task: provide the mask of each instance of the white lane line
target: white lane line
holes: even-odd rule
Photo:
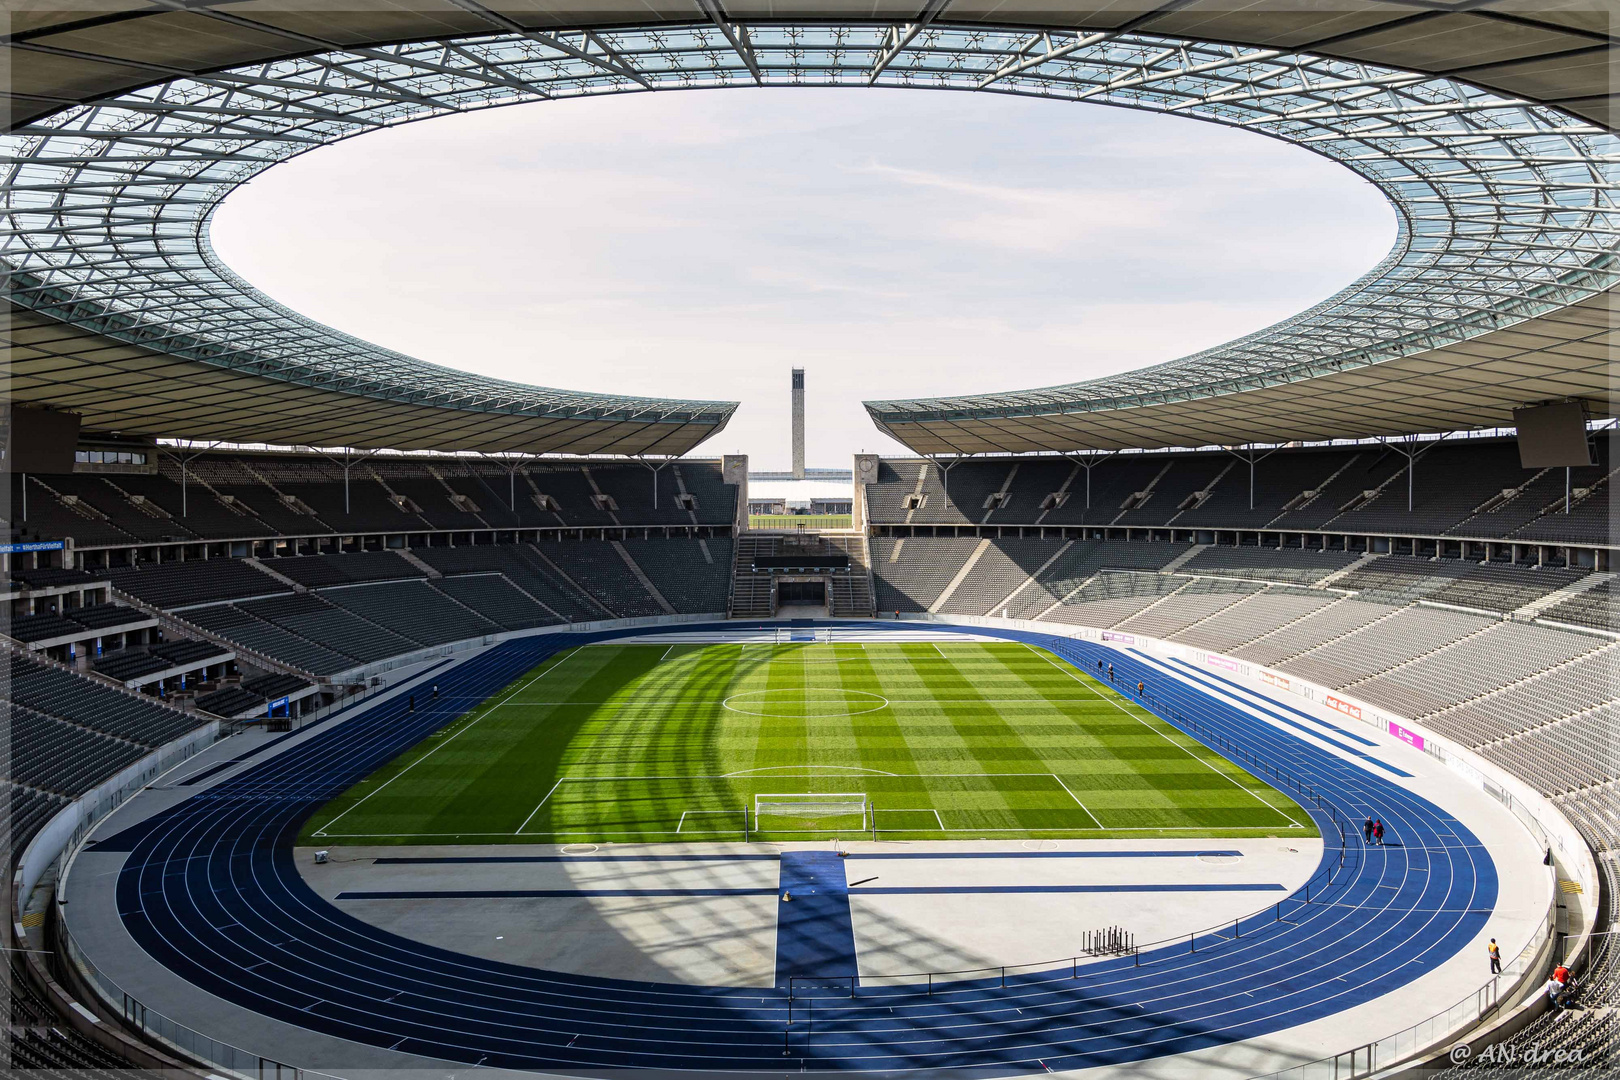
[[[1056,774],[1052,772],[1051,776],[1092,819],[1097,825],[1100,830],[1106,828],[1093,812],[1081,801],[1061,778]]]
[[[566,778],[560,778],[553,785],[542,799],[514,832],[513,835],[520,834],[542,807]]]
[[[581,650],[576,649],[566,654],[540,674],[512,690],[505,698],[491,706],[484,714],[433,748],[338,815],[325,823],[320,830],[322,834],[339,820],[388,787],[392,783],[491,715],[514,696],[534,683],[558,669]]]
[[[1193,760],[1208,768],[1260,803],[1291,822],[1296,826],[1304,827],[1299,821],[1285,811],[1264,799],[1257,793],[1241,784],[1232,777],[1192,752],[1188,747],[1177,742],[1153,725],[1149,724],[1139,716],[1091,688],[1072,671],[1064,671],[1063,667],[1050,657],[1044,655],[1026,643],[1026,648],[1079,683],[1096,696],[1110,704],[1189,756]]]

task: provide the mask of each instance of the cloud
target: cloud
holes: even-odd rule
[[[1091,188],[1040,188],[991,183],[948,174],[895,167],[873,162],[856,171],[940,195],[931,208],[946,236],[975,245],[1014,251],[1062,252],[1113,231],[1151,228],[1164,222],[1161,203],[1131,192]]]
[[[1260,328],[1320,300],[1377,262],[1394,236],[1393,214],[1371,187],[1328,160],[1254,135],[1178,118],[1107,109],[1061,109],[1049,102],[943,93],[876,94],[857,90],[803,93],[780,90],[638,95],[501,109],[404,126],[318,150],[268,172],[226,200],[215,220],[215,247],[237,271],[295,309],[362,337],[436,363],[526,382],[577,389],[744,401],[734,423],[701,453],[748,452],[766,466],[786,463],[787,369],[809,369],[812,461],[836,465],[856,449],[896,449],[870,425],[860,400],[1016,389],[1075,381],[1171,359]]]

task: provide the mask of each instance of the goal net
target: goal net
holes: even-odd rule
[[[865,793],[761,793],[754,796],[754,828],[762,832],[867,830],[870,823],[870,807]]]
[[[792,628],[784,627],[775,629],[775,642],[779,644],[788,643],[830,643],[833,639],[831,629],[810,627]]]

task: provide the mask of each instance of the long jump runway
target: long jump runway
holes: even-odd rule
[[[902,1070],[954,1067],[1001,1074],[1063,1070],[1132,1062],[1255,1038],[1348,1010],[1434,972],[1482,930],[1497,900],[1497,870],[1481,842],[1454,817],[1373,769],[1264,723],[1227,702],[1171,680],[1144,659],[1063,638],[978,628],[971,633],[1027,641],[1087,669],[1106,656],[1129,684],[1144,678],[1163,692],[1153,710],[1187,730],[1174,716],[1196,717],[1201,742],[1242,746],[1252,770],[1269,765],[1294,776],[1321,796],[1299,798],[1325,837],[1322,865],[1310,888],[1218,932],[1078,969],[964,983],[932,996],[918,986],[800,987],[797,1003],[780,990],[628,982],[525,968],[441,950],[387,933],[338,910],[307,887],[294,864],[293,843],[304,820],[322,804],[455,717],[462,701],[487,697],[557,650],[609,638],[611,634],[549,635],[511,641],[436,675],[444,697],[412,713],[401,699],[356,707],[357,715],[92,846],[93,852],[128,852],[116,884],[118,911],[129,934],[151,957],[187,981],[225,1001],[296,1026],[398,1052],[497,1068],[591,1071],[615,1068],[770,1071],[789,1069]],[[1363,848],[1356,823],[1367,811],[1382,817],[1402,846]],[[1340,824],[1351,832],[1340,857]]]

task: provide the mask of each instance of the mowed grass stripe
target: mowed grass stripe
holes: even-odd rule
[[[1201,766],[1173,743],[1167,743],[1154,726],[1140,721],[1131,706],[1122,707],[1121,696],[1088,678],[1074,678],[1071,666],[1055,667],[1048,654],[1024,648],[1006,655],[1007,666],[1030,684],[1053,696],[1081,690],[1092,698],[1079,706],[1078,715],[1095,742],[1095,749],[1078,746],[1053,752],[1054,765],[1080,798],[1109,824],[1119,828],[1191,830],[1200,824],[1186,812],[1185,801],[1176,796],[1184,777]]]
[[[1308,818],[1290,799],[1049,654],[1010,643],[803,644],[774,646],[591,645],[553,658],[323,808],[305,829],[307,842],[416,843],[742,839],[742,811],[758,793],[864,792],[881,811],[881,835],[897,839],[949,836],[1190,836],[1315,835]],[[833,825],[771,819],[782,840],[831,836]],[[1290,812],[1304,827],[1293,825],[1264,800]]]
[[[520,701],[523,691],[542,681],[556,680],[556,690],[548,686],[547,694],[570,695],[593,662],[605,662],[607,656],[585,657],[574,650],[557,654],[406,752],[327,804],[311,820],[311,828],[378,833],[429,834],[438,831],[438,820],[462,789],[481,786],[482,771],[477,762],[495,769],[533,728],[522,716],[530,710],[501,711],[508,705]],[[457,743],[470,741],[470,749],[463,760],[456,759]]]
[[[936,729],[950,737],[936,742],[936,749],[949,755],[928,771],[997,775],[996,785],[988,790],[968,780],[934,776],[926,781],[936,801],[954,804],[946,822],[949,828],[993,830],[1100,829],[1104,826],[1051,775],[1051,766],[1024,743],[1015,725],[1001,707],[988,704],[978,686],[989,683],[993,694],[1009,693],[1004,666],[986,662],[978,644],[944,646],[931,643],[903,647],[912,665],[905,670],[923,690],[939,700],[938,711],[945,723]],[[958,659],[973,670],[972,679],[957,666]]]
[[[1309,824],[1309,817],[1288,797],[1268,798],[1265,792],[1281,793],[1134,702],[1127,694],[1106,691],[1101,683],[1078,674],[1049,655],[1025,645],[1026,653],[1075,685],[1089,685],[1119,718],[1113,725],[1121,734],[1120,739],[1133,747],[1134,767],[1131,773],[1105,774],[1116,788],[1133,790],[1145,797],[1150,790],[1159,798],[1145,798],[1132,815],[1134,823],[1144,827],[1178,819],[1185,826],[1219,827],[1252,820],[1284,826]],[[1201,792],[1198,799],[1187,798],[1191,791]]]
[[[725,767],[719,744],[723,709],[718,705],[735,679],[736,654],[717,651],[683,655],[669,662],[662,658],[597,709],[595,737],[574,742],[564,756],[561,777],[566,777],[522,825],[522,833],[539,837],[616,829],[656,836],[680,828],[682,813],[733,809],[725,783],[712,777]]]

